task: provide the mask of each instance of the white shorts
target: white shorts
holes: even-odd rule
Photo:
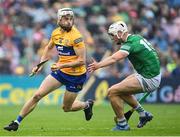
[[[136,78],[137,78],[140,83],[142,87],[144,92],[152,92],[156,90],[159,86],[161,81],[161,73],[158,75],[154,77],[149,79],[147,78],[145,78],[141,75],[137,73],[135,73]]]

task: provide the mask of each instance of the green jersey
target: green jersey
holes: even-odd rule
[[[159,73],[160,75],[160,63],[158,55],[154,48],[151,45],[148,41],[141,36],[139,35],[129,35],[126,42],[124,43],[123,44],[120,49],[121,50],[125,51],[129,53],[128,58],[137,72],[138,73],[142,75],[143,77],[147,78],[151,78],[157,76]]]

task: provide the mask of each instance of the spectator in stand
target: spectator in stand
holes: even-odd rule
[[[162,75],[169,76],[172,70],[168,68],[168,64],[175,62],[172,57],[169,49],[172,48],[180,47],[179,37],[180,35],[180,2],[177,0],[158,1],[156,0],[134,1],[113,0],[109,1],[105,0],[87,0],[85,1],[79,0],[68,2],[64,0],[58,1],[46,1],[42,0],[30,1],[20,1],[6,0],[0,2],[0,23],[0,49],[2,56],[6,52],[2,50],[2,46],[6,42],[6,38],[9,38],[17,49],[15,54],[19,54],[17,61],[16,67],[22,66],[25,70],[24,73],[29,73],[33,64],[38,63],[40,57],[36,54],[41,47],[40,46],[41,41],[43,41],[42,37],[49,39],[52,31],[56,26],[56,13],[59,8],[72,7],[75,12],[77,19],[75,23],[80,31],[84,34],[84,38],[87,46],[89,56],[95,56],[100,60],[104,51],[108,50],[114,52],[114,47],[111,45],[110,40],[106,34],[107,27],[114,21],[121,20],[127,23],[131,33],[139,33],[144,37],[150,41],[161,54],[162,64],[161,69],[168,71],[163,71]],[[128,62],[120,68],[121,74],[120,76],[128,75],[128,71],[132,71],[131,66]],[[10,69],[14,61],[10,61],[7,64],[8,69],[12,74],[16,73]],[[113,68],[114,72],[119,71],[119,64]],[[107,45],[108,49],[101,47],[102,43]],[[110,72],[110,68],[107,68],[105,73]],[[5,57],[1,56],[1,60],[6,60]],[[5,73],[1,68],[0,73]],[[31,54],[27,54],[28,50]]]

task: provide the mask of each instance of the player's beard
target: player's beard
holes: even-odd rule
[[[72,28],[72,26],[64,26],[60,24],[58,25],[65,31],[69,32]]]
[[[71,26],[69,23],[68,25],[60,24],[62,23],[58,22],[58,25],[65,31],[69,32],[71,30],[74,23],[74,20]]]

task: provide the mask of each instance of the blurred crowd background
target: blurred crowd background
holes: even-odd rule
[[[113,52],[118,49],[111,41],[107,34],[107,30],[110,24],[119,20],[125,21],[128,25],[130,33],[140,34],[152,43],[159,53],[161,64],[161,70],[164,77],[176,76],[180,76],[180,0],[0,0],[0,74],[9,74],[22,75],[30,73],[33,66],[39,62],[44,47],[47,43],[51,35],[52,30],[58,26],[56,25],[57,19],[57,10],[66,7],[72,7],[75,13],[75,24],[83,35],[87,48],[88,55],[87,56],[88,64],[93,56],[98,62],[108,50],[109,51]],[[123,60],[114,65],[101,70],[98,76],[101,77],[122,77],[130,74],[133,70],[131,65],[128,60]],[[57,54],[55,49],[52,54],[55,57],[44,67],[43,74],[49,73],[50,69],[49,65],[57,59]]]

